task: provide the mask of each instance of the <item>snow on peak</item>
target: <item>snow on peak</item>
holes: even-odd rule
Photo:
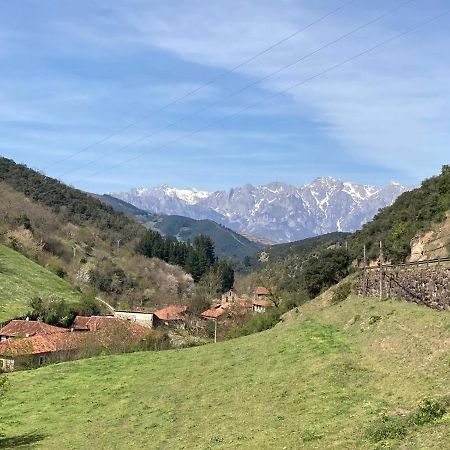
[[[211,194],[210,192],[198,190],[194,188],[178,189],[166,185],[161,187],[166,194],[171,197],[176,197],[181,200],[188,204],[193,205],[204,199],[208,198]]]
[[[343,191],[351,196],[354,201],[358,202],[366,200],[370,197],[378,193],[379,189],[373,186],[365,185],[364,186],[349,182],[344,182],[343,184],[344,186]]]

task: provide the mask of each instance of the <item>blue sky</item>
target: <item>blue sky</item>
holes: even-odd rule
[[[450,141],[450,14],[425,27],[329,73],[186,138],[180,138],[280,91],[450,8],[445,0],[416,0],[387,17],[241,93],[185,120],[190,115],[317,49],[405,1],[357,0],[333,15],[252,62],[154,116],[84,151],[80,150],[204,84],[276,42],[341,5],[346,0],[273,0],[187,0],[155,1],[129,0],[60,2],[23,0],[3,3],[0,22],[0,153],[83,189],[100,193],[161,184],[215,190],[248,183],[261,184],[276,180],[301,185],[319,176],[332,176],[363,183],[383,184],[393,180],[412,185],[439,171],[442,164],[449,163]],[[129,145],[153,133],[151,138]],[[161,132],[157,131],[173,123],[178,123]]]

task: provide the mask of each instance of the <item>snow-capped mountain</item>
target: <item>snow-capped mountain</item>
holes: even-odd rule
[[[409,188],[393,182],[383,187],[379,187],[346,182],[329,177],[315,179],[311,184],[298,187],[284,183],[276,182],[261,186],[246,185],[234,188],[229,191],[206,192],[193,189],[178,189],[167,186],[144,189],[134,189],[130,191],[110,194],[139,208],[157,213],[182,215],[196,219],[211,219],[237,231],[249,233],[280,242],[288,242],[335,231],[354,231],[373,218],[380,208],[391,205],[398,196]]]

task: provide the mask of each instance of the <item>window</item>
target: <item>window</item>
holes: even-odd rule
[[[39,356],[39,365],[43,365],[45,362],[45,358],[46,360],[45,356]]]

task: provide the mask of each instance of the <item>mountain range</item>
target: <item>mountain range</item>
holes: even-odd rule
[[[104,203],[111,206],[115,211],[134,216],[143,224],[148,228],[158,231],[163,235],[167,237],[171,237],[185,242],[192,241],[199,235],[205,235],[210,237],[214,243],[216,256],[220,258],[228,258],[239,260],[247,256],[252,256],[268,245],[274,244],[272,242],[249,235],[244,236],[211,220],[196,220],[188,217],[175,215],[157,214],[151,213],[138,208],[124,201],[108,195],[90,194]]]
[[[275,182],[260,186],[248,184],[225,191],[208,192],[195,189],[179,189],[166,185],[150,188],[140,188],[109,194],[139,208],[153,213],[179,215],[201,220],[210,219],[236,231],[258,236],[277,242],[289,242],[336,231],[353,232],[372,219],[380,209],[391,205],[399,195],[410,188],[395,182],[382,187],[354,183],[328,177],[321,177],[306,185],[296,186],[280,182]]]

